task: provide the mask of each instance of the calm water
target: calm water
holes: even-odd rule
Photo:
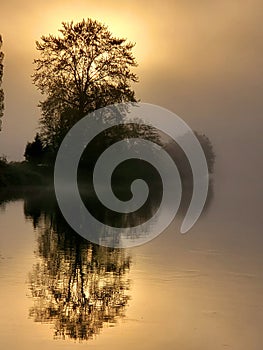
[[[262,303],[263,287],[263,261],[261,252],[263,240],[255,220],[257,213],[247,207],[238,193],[216,191],[215,199],[190,233],[183,235],[178,233],[180,217],[159,237],[145,245],[127,250],[103,248],[89,243],[73,233],[61,217],[53,200],[49,200],[40,193],[32,193],[13,200],[3,200],[0,209],[0,349],[69,349],[80,348],[105,349],[178,349],[185,350],[250,349],[261,350],[263,342],[263,307]]]

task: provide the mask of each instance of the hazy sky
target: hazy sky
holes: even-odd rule
[[[141,82],[134,87],[138,97],[144,102],[155,103],[172,110],[185,120],[193,129],[207,134],[214,145],[217,156],[217,174],[232,184],[227,188],[230,192],[235,186],[235,178],[239,178],[239,185],[256,182],[260,185],[262,177],[262,104],[263,72],[262,57],[263,49],[262,0],[238,1],[224,0],[140,1],[89,1],[21,1],[11,0],[2,2],[0,14],[0,32],[3,36],[5,57],[4,83],[5,97],[5,115],[3,119],[3,129],[0,135],[0,153],[6,154],[10,160],[22,159],[26,142],[32,140],[36,132],[40,113],[37,104],[41,97],[32,84],[30,76],[33,71],[32,61],[36,57],[35,42],[42,34],[57,33],[62,21],[77,20],[89,17],[103,21],[115,35],[126,37],[137,44],[134,53],[140,66],[136,70]]]
[[[173,111],[186,121],[194,130],[206,134],[212,142],[216,155],[216,164],[214,178],[214,188],[215,198],[210,207],[214,213],[199,230],[206,230],[208,246],[213,241],[219,246],[229,241],[229,246],[241,254],[251,246],[250,257],[252,261],[256,245],[259,252],[262,246],[263,168],[263,115],[263,0],[255,0],[123,0],[76,0],[72,1],[66,0],[2,0],[0,7],[0,31],[4,41],[3,50],[5,54],[4,68],[5,113],[0,134],[0,154],[6,154],[9,160],[22,160],[27,141],[32,141],[37,131],[40,112],[37,106],[41,96],[33,85],[30,77],[33,72],[32,60],[37,57],[35,42],[42,34],[57,33],[62,21],[79,21],[88,17],[104,22],[115,36],[126,37],[136,44],[134,51],[139,65],[135,71],[141,80],[134,88],[141,101],[160,105]],[[252,311],[251,300],[240,290],[239,295]],[[227,326],[225,313],[220,309],[219,317]],[[253,278],[244,283],[245,287],[253,288]],[[232,270],[226,259],[224,271]],[[194,242],[193,247],[202,236],[197,234]],[[240,318],[244,316],[241,309],[236,313]],[[172,252],[171,260],[177,255]],[[225,260],[223,255],[218,261]],[[239,245],[246,247],[239,250]],[[251,310],[251,321],[254,316]],[[198,272],[198,266],[193,268]]]

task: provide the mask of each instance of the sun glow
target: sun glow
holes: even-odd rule
[[[59,35],[59,30],[61,27],[62,22],[68,22],[72,21],[76,23],[83,19],[92,18],[106,25],[111,33],[117,37],[125,38],[129,42],[135,43],[134,52],[136,59],[139,64],[148,60],[149,53],[150,39],[148,36],[147,30],[144,28],[142,20],[135,17],[128,13],[125,14],[125,16],[121,16],[114,12],[100,10],[93,8],[87,9],[88,6],[78,7],[73,10],[71,5],[61,8],[54,4],[54,6],[45,17],[40,20],[39,25],[35,27],[34,36],[37,41],[43,34],[45,35],[49,34]]]

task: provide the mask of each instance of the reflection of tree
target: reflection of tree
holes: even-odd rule
[[[33,212],[38,206],[26,199],[25,204],[25,214],[27,218],[31,217],[38,230],[38,261],[35,265],[29,277],[30,287],[34,301],[34,305],[30,311],[30,315],[37,322],[53,323],[55,327],[55,337],[63,338],[67,337],[82,340],[86,340],[98,333],[105,323],[112,324],[116,323],[117,317],[123,317],[128,298],[127,292],[129,284],[125,274],[129,270],[130,260],[126,255],[124,250],[102,247],[89,243],[70,230],[57,210],[44,210],[39,217],[39,212]],[[35,199],[35,204],[40,202]]]

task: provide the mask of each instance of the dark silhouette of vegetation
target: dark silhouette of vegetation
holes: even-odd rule
[[[190,165],[186,156],[182,149],[178,145],[174,140],[170,140],[163,146],[166,150],[172,157],[177,165],[179,170],[181,174],[182,179],[187,181],[191,180],[191,170]],[[195,131],[195,136],[196,136],[203,150],[207,163],[209,173],[212,174],[214,170],[215,156],[212,144],[209,138],[205,134],[201,134]]]
[[[0,188],[12,187],[15,188],[23,186],[36,186],[49,185],[52,180],[52,175],[48,169],[39,169],[26,162],[8,162],[5,156],[0,157]]]
[[[1,132],[2,120],[4,108],[4,93],[2,88],[1,88],[3,76],[3,61],[4,55],[2,51],[1,50],[2,45],[3,41],[2,42],[2,37],[0,34],[0,130]]]
[[[27,143],[27,144],[24,155],[25,159],[30,163],[37,165],[42,163],[44,159],[45,149],[38,133],[37,133],[33,142],[31,143]]]
[[[59,146],[65,135],[75,123],[88,113],[111,104],[122,102],[136,102],[135,94],[132,88],[133,83],[138,82],[138,78],[131,70],[137,65],[132,52],[134,45],[121,38],[114,37],[105,25],[91,19],[87,19],[75,24],[71,22],[62,24],[60,36],[48,35],[43,37],[35,44],[40,55],[35,61],[35,71],[33,75],[33,82],[46,98],[40,103],[42,114],[40,121],[40,132],[36,134],[34,141],[27,143],[24,155],[27,162],[17,163],[0,162],[0,186],[14,186],[35,185],[38,180],[40,184],[53,185],[53,168]],[[104,150],[114,143],[124,139],[127,143],[130,138],[142,138],[155,142],[162,146],[170,153],[177,164],[184,184],[190,194],[192,175],[188,160],[178,145],[174,142],[167,142],[162,139],[162,135],[158,130],[142,124],[140,119],[137,123],[132,123],[115,127],[110,127],[95,137],[84,152],[79,165],[78,183],[87,182],[88,177],[92,183],[92,172],[97,159]],[[206,136],[196,133],[206,157],[210,174],[212,173],[215,158],[211,142]],[[132,161],[125,163],[126,167],[120,167],[123,171],[116,171],[118,183],[125,183],[124,179],[131,180],[131,174],[136,179],[136,172],[143,163],[135,165]],[[145,165],[141,172],[152,182],[151,171]],[[102,113],[101,118],[105,124],[114,116]],[[120,110],[113,118],[123,118],[123,114]]]
[[[209,173],[211,174],[214,172],[215,156],[214,150],[212,144],[210,140],[205,134],[201,134],[197,132],[195,132],[196,137],[197,137],[204,152],[206,159]]]
[[[53,35],[44,36],[35,44],[41,56],[34,61],[36,67],[33,76],[33,81],[42,94],[48,97],[40,103],[42,114],[40,121],[40,136],[36,136],[43,146],[41,162],[53,167],[57,151],[63,138],[75,123],[90,112],[115,103],[126,102],[136,102],[135,94],[132,88],[132,83],[138,82],[138,77],[130,70],[138,65],[132,53],[134,44],[126,42],[126,39],[114,37],[105,25],[90,19],[75,24],[71,23],[62,23],[61,35],[57,37]],[[122,138],[135,137],[144,137],[151,140],[159,138],[157,134],[151,127],[145,126],[139,128],[134,124],[118,127],[113,130],[107,130],[98,137],[98,144],[106,148],[108,143],[122,135]],[[36,148],[36,142],[27,145],[25,153],[26,160],[32,161],[31,152],[31,147]],[[112,116],[101,115],[103,122],[107,122]],[[97,151],[90,148],[89,158]],[[117,118],[123,118],[121,113],[116,113]]]
[[[43,36],[36,44],[41,57],[35,60],[36,68],[33,77],[33,82],[42,93],[48,97],[40,103],[42,114],[40,122],[42,140],[45,145],[49,145],[55,152],[69,129],[85,115],[99,108],[118,102],[136,101],[134,92],[131,87],[131,83],[139,81],[137,77],[130,69],[137,65],[132,53],[133,43],[126,43],[126,39],[114,37],[105,25],[93,20],[89,19],[78,23],[62,23],[61,36],[57,37],[53,35]]]

